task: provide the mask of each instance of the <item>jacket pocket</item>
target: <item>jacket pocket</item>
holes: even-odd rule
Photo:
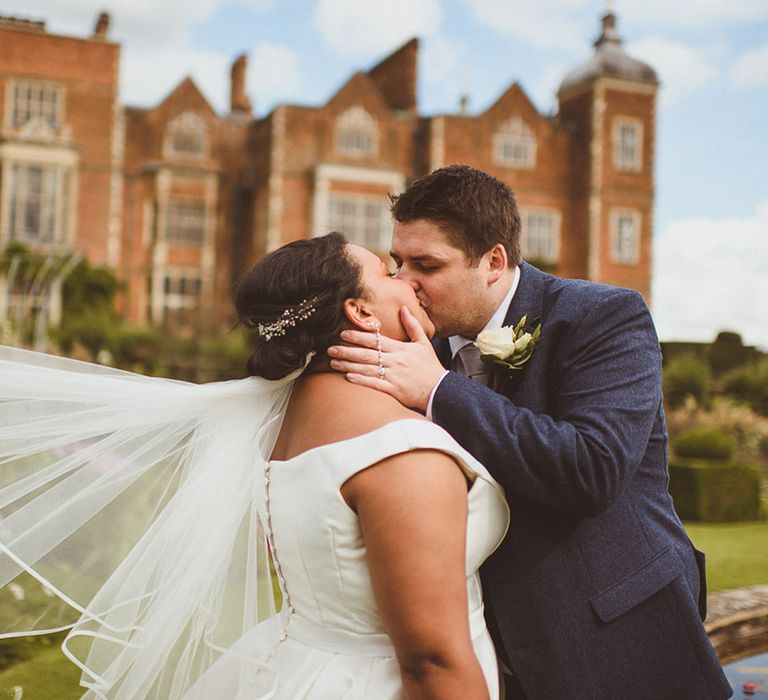
[[[683,572],[683,564],[672,547],[668,547],[657,554],[648,562],[618,583],[598,593],[590,598],[591,605],[602,622],[607,623],[612,621],[632,609],[669,584]]]

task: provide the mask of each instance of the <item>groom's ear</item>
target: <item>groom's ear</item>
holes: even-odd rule
[[[483,257],[483,262],[485,263],[488,275],[488,280],[489,284],[493,284],[503,275],[507,268],[508,264],[508,258],[505,247],[500,243],[496,243]]]
[[[370,330],[372,322],[378,324],[379,322],[369,309],[366,301],[359,298],[351,298],[344,301],[343,306],[344,313],[348,322],[356,329],[366,330]]]

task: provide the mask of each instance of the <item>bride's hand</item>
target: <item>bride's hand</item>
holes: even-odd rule
[[[432,390],[442,377],[445,371],[421,325],[406,307],[402,307],[400,314],[402,323],[411,342],[399,341],[381,336],[381,360],[385,376],[380,377],[379,355],[374,334],[360,331],[342,331],[341,339],[353,346],[333,346],[328,349],[332,367],[345,374],[350,382],[376,389],[391,395],[407,407],[426,412]]]

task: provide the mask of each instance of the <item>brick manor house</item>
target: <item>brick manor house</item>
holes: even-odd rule
[[[52,35],[42,22],[0,16],[0,251],[15,240],[42,254],[78,253],[96,265],[109,266],[125,284],[120,311],[131,322],[213,329],[232,319],[232,282],[262,254],[286,242],[337,229],[354,241],[377,251],[387,251],[391,229],[386,193],[400,191],[413,179],[447,163],[467,163],[503,179],[517,194],[523,218],[523,250],[527,259],[557,274],[636,288],[649,299],[653,229],[655,110],[658,81],[653,69],[625,54],[613,12],[604,14],[592,57],[563,77],[555,115],[541,114],[516,82],[484,111],[421,115],[416,100],[418,40],[414,38],[368,70],[355,72],[322,106],[280,104],[264,117],[254,117],[245,88],[246,56],[237,57],[231,68],[230,113],[218,115],[191,79],[186,77],[156,107],[138,108],[120,105],[118,91],[119,45],[108,40],[110,17],[102,12],[88,38]],[[11,311],[13,296],[0,271],[0,319]]]

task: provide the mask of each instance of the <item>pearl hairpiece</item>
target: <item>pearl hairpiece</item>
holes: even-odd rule
[[[280,337],[285,335],[288,328],[296,326],[297,322],[308,319],[316,310],[315,304],[318,298],[316,296],[305,299],[295,306],[285,309],[276,321],[269,323],[259,323],[256,328],[258,335],[266,341],[268,341],[275,337]]]

